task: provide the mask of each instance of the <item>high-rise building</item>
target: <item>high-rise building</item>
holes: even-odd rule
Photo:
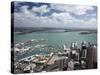
[[[95,44],[93,47],[93,68],[97,68],[97,46]]]
[[[71,44],[71,49],[74,49],[75,46],[73,41]]]
[[[97,67],[97,47],[94,45],[90,45],[87,49],[87,55],[86,59],[87,69],[92,69]]]
[[[87,54],[87,48],[85,40],[84,42],[82,42],[81,48],[80,57],[83,59],[85,59]]]
[[[75,49],[73,50],[78,49],[78,43],[76,42],[72,42],[71,45],[71,49]]]
[[[56,66],[57,64],[61,71],[62,70],[63,70],[64,67],[67,67],[68,59],[67,57],[59,57],[55,62]],[[67,68],[66,69],[67,71]]]
[[[76,41],[74,44],[74,48],[77,49],[78,49],[78,43]]]
[[[73,60],[71,60],[68,62],[68,66],[67,70],[74,70],[74,64]]]

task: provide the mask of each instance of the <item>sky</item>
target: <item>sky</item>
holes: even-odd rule
[[[47,3],[41,3],[25,2],[20,2],[16,1],[11,3],[11,15],[13,20],[14,18],[14,27],[42,27],[59,28],[69,28],[78,29],[76,28],[81,29],[97,29],[97,8],[96,6],[92,6],[78,5],[63,4]]]

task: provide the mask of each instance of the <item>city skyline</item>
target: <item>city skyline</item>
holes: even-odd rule
[[[27,2],[13,1],[15,2],[11,2],[11,73],[17,74],[24,73],[28,73],[47,72],[66,71],[78,70],[93,69],[97,69],[97,63],[98,65],[97,56],[97,45],[98,47],[97,38],[97,7],[95,6],[74,5],[65,4],[47,3],[41,3]]]

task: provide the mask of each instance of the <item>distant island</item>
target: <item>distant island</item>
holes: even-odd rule
[[[97,33],[97,31],[96,30],[84,29],[74,29],[60,28],[54,28],[40,27],[41,28],[37,27],[15,27],[14,30],[14,32],[20,35],[34,32],[72,32],[70,31],[74,32],[72,31],[76,32],[74,31],[80,31],[79,35],[80,34],[86,34]]]
[[[78,34],[80,34],[85,35],[83,34],[88,34],[97,33],[97,31],[83,31]]]

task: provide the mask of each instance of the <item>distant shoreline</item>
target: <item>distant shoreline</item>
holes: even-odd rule
[[[29,27],[15,27],[14,30],[15,33],[19,35],[21,35],[35,32],[39,32],[52,33],[57,33],[70,32],[75,32],[79,31],[81,33],[78,33],[82,35],[86,34],[97,33],[97,30],[89,29],[74,29],[68,28],[70,29],[64,28],[52,28],[40,27],[41,28],[37,27],[33,27],[35,28]]]
[[[81,35],[88,34],[97,33],[97,31],[85,31],[78,33],[81,34],[83,34]]]

